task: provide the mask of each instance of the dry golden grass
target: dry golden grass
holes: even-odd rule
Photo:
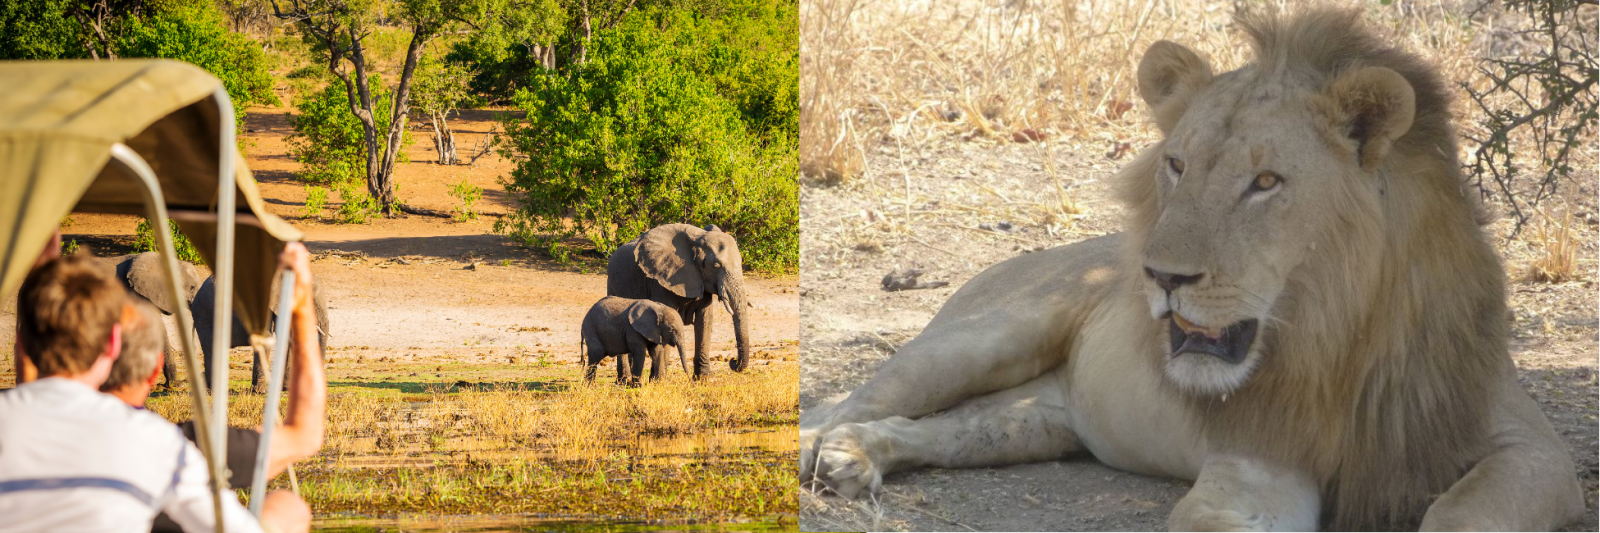
[[[543,392],[510,385],[448,394],[444,386],[428,387],[429,401],[412,403],[400,398],[353,393],[335,394],[329,398],[323,455],[336,458],[352,454],[401,453],[418,445],[440,452],[455,446],[470,446],[474,449],[548,449],[564,459],[586,459],[603,455],[598,453],[641,435],[672,435],[749,426],[767,426],[796,423],[798,415],[798,365],[786,364],[752,368],[744,373],[726,372],[707,382],[691,382],[674,373],[666,380],[631,389],[603,382],[576,385],[558,392]],[[229,401],[231,427],[259,427],[263,398],[260,394],[236,393]],[[172,421],[190,419],[189,399],[181,394],[151,399],[148,408]],[[465,437],[471,444],[455,442]]]
[[[257,427],[261,425],[265,396],[246,392],[231,395],[228,402],[229,426],[234,427]],[[191,419],[192,404],[186,390],[163,396],[149,399],[146,408],[172,421],[183,421]],[[285,415],[287,407],[285,399],[280,399],[279,410],[279,420]]]
[[[883,235],[902,233],[919,222],[912,206],[940,199],[940,209],[979,212],[985,217],[1074,231],[1076,220],[1092,215],[1073,193],[1086,172],[1075,168],[1058,168],[1058,160],[1122,159],[1152,143],[1158,135],[1132,79],[1143,51],[1157,39],[1182,43],[1207,57],[1216,72],[1232,70],[1251,60],[1252,52],[1232,20],[1238,9],[1293,11],[1302,3],[1283,0],[1254,2],[1084,1],[982,0],[863,2],[856,0],[810,0],[801,3],[801,155],[803,172],[817,182],[861,184],[875,195],[890,195],[880,211],[870,211],[863,226],[844,230],[843,247],[874,254],[886,248]],[[1489,92],[1496,82],[1483,68],[1492,59],[1538,55],[1551,46],[1522,30],[1534,24],[1526,14],[1491,4],[1479,10],[1477,2],[1333,2],[1362,10],[1366,23],[1389,40],[1435,64],[1454,92],[1456,124],[1464,139],[1485,137],[1484,114],[1465,91]],[[993,195],[1002,202],[959,202],[949,198],[922,198],[911,191],[927,157],[963,140],[996,144],[1025,143],[1037,148],[1024,151],[1056,185],[1022,200]],[[1488,229],[1503,240],[1527,242],[1531,257],[1507,254],[1509,268],[1521,279],[1566,279],[1592,261],[1583,247],[1587,229],[1549,220],[1539,228],[1536,214],[1519,236],[1500,223]],[[1522,172],[1543,173],[1532,130],[1515,131],[1510,140]],[[1524,97],[1539,103],[1548,97],[1538,85],[1518,86],[1521,96],[1503,90],[1487,100],[1491,107],[1515,110]],[[1578,180],[1593,179],[1593,164],[1577,166],[1562,190],[1579,190]],[[1485,207],[1491,218],[1505,218],[1504,198],[1495,197]],[[1460,156],[1465,164],[1477,160],[1474,146],[1463,139]],[[1574,207],[1583,221],[1593,207],[1584,203]],[[1580,19],[1594,25],[1592,8]],[[969,169],[981,174],[985,167],[974,163]]]
[[[865,3],[849,0],[819,0],[802,4],[802,138],[813,145],[801,155],[812,168],[859,169],[839,161],[835,147],[862,143],[862,139],[916,140],[929,135],[948,134],[999,136],[1003,140],[1027,129],[1078,138],[1120,137],[1145,132],[1148,119],[1138,98],[1132,74],[1143,51],[1156,40],[1174,40],[1207,55],[1219,72],[1246,63],[1250,51],[1230,24],[1234,8],[1227,3],[1137,1],[1033,2],[1029,0]],[[1476,73],[1475,33],[1458,15],[1441,9],[1392,7],[1364,1],[1369,20],[1409,48],[1432,58],[1452,78],[1485,84],[1489,81]],[[1256,9],[1291,10],[1295,3],[1278,0],[1243,5]]]
[[[1535,282],[1560,283],[1574,279],[1577,273],[1577,243],[1573,236],[1573,218],[1571,206],[1566,205],[1559,220],[1543,210],[1538,211],[1538,221],[1531,239],[1537,250],[1528,268],[1528,279]]]

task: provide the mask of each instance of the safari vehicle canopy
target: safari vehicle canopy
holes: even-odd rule
[[[233,311],[253,335],[265,335],[269,328],[269,294],[277,256],[286,242],[301,240],[303,234],[265,209],[251,174],[235,148],[235,112],[221,81],[196,66],[172,60],[124,60],[116,61],[0,62],[0,242],[0,295],[16,290],[63,217],[71,213],[141,214],[152,221],[174,220],[213,271],[218,294],[212,367],[226,369]],[[214,372],[211,390],[223,391],[209,407],[200,379],[199,357],[190,335],[183,335],[183,351],[194,409],[196,426],[212,472],[213,488],[224,478],[227,372]],[[153,230],[163,259],[164,277],[177,302],[181,300],[170,232]],[[179,327],[188,332],[192,325],[188,311],[180,306]]]

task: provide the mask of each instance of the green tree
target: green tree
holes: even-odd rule
[[[361,123],[365,160],[363,171],[368,192],[384,214],[392,214],[397,210],[426,214],[406,207],[396,197],[393,174],[411,104],[413,82],[420,62],[430,40],[465,20],[482,20],[486,12],[503,8],[508,0],[400,0],[390,3],[371,0],[272,0],[275,17],[292,22],[337,79],[333,84],[346,92],[350,112]],[[377,109],[380,97],[370,81],[374,68],[369,57],[368,41],[381,21],[397,22],[410,32],[403,65],[390,97],[392,104],[386,112]],[[380,114],[387,115],[387,122],[380,119]]]
[[[474,74],[464,63],[432,61],[425,58],[415,81],[416,106],[427,118],[433,130],[435,150],[438,154],[438,165],[453,165],[459,161],[454,134],[448,123],[449,115],[461,105],[471,100],[468,85]]]
[[[273,89],[274,81],[267,69],[267,60],[259,44],[242,34],[227,31],[222,15],[208,2],[173,3],[168,9],[155,11],[144,17],[131,17],[122,22],[114,47],[122,57],[169,58],[182,60],[203,68],[222,81],[238,110],[256,104],[278,104]],[[242,122],[243,113],[236,113]]]
[[[75,0],[15,0],[0,3],[0,59],[13,60],[46,60],[84,58],[88,57],[79,39],[77,23],[66,14]]]
[[[497,231],[563,259],[575,251],[566,243],[575,236],[589,239],[602,254],[662,223],[716,224],[739,237],[747,264],[758,269],[792,269],[798,260],[797,162],[793,132],[775,133],[766,130],[765,118],[749,123],[738,101],[718,90],[721,79],[731,95],[747,92],[726,69],[740,61],[706,62],[697,70],[693,58],[731,46],[724,32],[738,23],[720,19],[699,20],[687,10],[666,10],[632,18],[595,35],[587,62],[570,66],[567,72],[536,71],[513,101],[528,117],[507,122],[508,154],[521,161],[504,185],[521,207],[496,224]]]
[[[226,31],[222,17],[207,0],[170,0],[161,2],[94,0],[16,0],[0,3],[0,59],[26,59],[43,60],[93,58],[170,58],[189,62],[207,70],[222,81],[238,109],[261,103],[276,103],[266,59],[256,43],[243,35]],[[241,123],[244,113],[237,113]]]
[[[482,10],[464,22],[473,30],[466,39],[455,42],[445,60],[469,64],[475,72],[470,85],[473,91],[497,101],[509,99],[518,87],[522,87],[528,73],[537,69],[554,69],[557,65],[556,53],[557,43],[565,33],[567,13],[558,0],[497,0],[496,4]]]
[[[362,122],[350,112],[349,93],[340,84],[330,84],[318,91],[297,95],[294,102],[299,114],[290,117],[289,122],[296,132],[287,138],[291,146],[291,156],[304,166],[299,178],[303,181],[338,189],[348,184],[363,183],[367,146]],[[392,93],[380,92],[373,103],[378,128],[387,130],[392,114]],[[378,76],[371,76],[368,86],[382,87],[383,83]],[[401,148],[411,143],[410,132],[402,132]],[[407,162],[402,149],[396,161]]]

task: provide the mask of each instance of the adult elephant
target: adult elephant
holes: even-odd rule
[[[164,325],[167,332],[167,350],[162,370],[167,388],[175,385],[175,354],[181,350],[181,340],[176,321],[172,316],[180,308],[190,305],[200,288],[201,280],[194,265],[180,260],[178,266],[179,282],[186,301],[178,302],[173,301],[161,268],[161,254],[153,251],[107,258],[102,260],[112,265],[117,279],[123,283],[132,297],[149,301],[162,313]]]
[[[747,365],[749,354],[749,326],[745,313],[749,306],[742,274],[742,259],[735,238],[713,225],[703,229],[687,224],[668,224],[651,229],[638,238],[619,247],[609,258],[607,292],[611,296],[652,300],[676,309],[686,325],[693,325],[695,338],[694,377],[698,378],[710,373],[709,349],[713,330],[713,313],[710,307],[714,297],[720,298],[732,317],[738,356],[729,363],[732,370],[742,372]]]
[[[213,347],[213,343],[216,289],[213,277],[207,277],[199,288],[190,305],[203,355],[202,368],[205,383],[209,387],[211,380],[210,364]],[[230,339],[231,347],[252,347],[253,358],[251,380],[253,391],[264,394],[267,384],[266,373],[268,369],[262,358],[270,352],[270,342],[259,346],[252,346],[248,330],[234,314]],[[313,278],[313,298],[317,321],[319,346],[322,352],[326,352],[326,340],[329,334],[329,324],[326,299],[321,288],[320,278]],[[274,276],[269,299],[272,310],[269,327],[276,328],[276,307],[278,303],[281,277]]]

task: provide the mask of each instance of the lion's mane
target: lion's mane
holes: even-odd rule
[[[1415,91],[1416,119],[1377,169],[1378,184],[1351,184],[1346,195],[1321,200],[1338,203],[1339,223],[1324,229],[1318,256],[1293,272],[1262,340],[1263,360],[1245,386],[1225,398],[1185,396],[1202,422],[1212,453],[1240,452],[1307,470],[1321,482],[1325,520],[1336,530],[1414,526],[1429,505],[1489,450],[1486,422],[1493,380],[1509,366],[1503,269],[1478,226],[1476,202],[1463,188],[1448,93],[1437,72],[1416,57],[1384,43],[1352,10],[1318,8],[1287,17],[1268,12],[1236,17],[1255,48],[1255,62],[1220,76],[1251,76],[1266,79],[1290,74],[1324,84],[1350,69],[1381,65],[1402,74]],[[1155,149],[1145,152],[1119,174],[1120,194],[1129,207],[1125,256],[1134,262],[1159,214],[1154,175],[1160,160]],[[1166,352],[1153,335],[1148,352],[1165,357]]]

